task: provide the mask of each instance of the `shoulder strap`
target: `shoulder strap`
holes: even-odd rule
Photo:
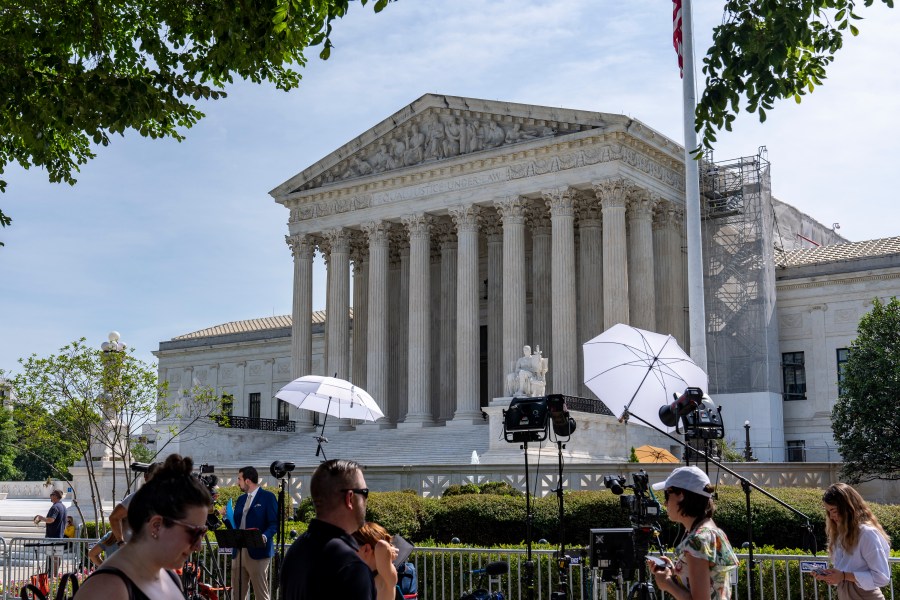
[[[134,595],[133,591],[134,585],[130,578],[122,571],[115,567],[102,567],[94,571],[89,577],[93,577],[99,574],[110,574],[119,577],[123,582],[128,592],[128,600],[134,600]]]

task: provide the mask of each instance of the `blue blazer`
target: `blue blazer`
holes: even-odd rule
[[[252,505],[247,513],[245,529],[258,529],[266,539],[266,546],[262,548],[248,548],[249,557],[255,559],[262,559],[272,557],[274,553],[273,539],[277,531],[278,519],[278,503],[275,494],[260,487],[257,491]],[[238,499],[234,508],[235,525],[239,528],[241,518],[248,495],[244,493]],[[233,557],[238,553],[233,549]]]

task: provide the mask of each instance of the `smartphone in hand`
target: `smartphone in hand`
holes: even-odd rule
[[[668,562],[658,556],[652,555],[646,555],[645,558],[648,561],[653,563],[656,567],[663,568],[668,567]]]

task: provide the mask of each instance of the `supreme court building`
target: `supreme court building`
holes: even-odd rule
[[[316,416],[276,401],[273,394],[289,380],[310,373],[346,378],[371,393],[386,415],[378,424],[338,423],[343,429],[375,435],[377,430],[484,430],[484,408],[505,395],[504,380],[527,344],[549,358],[546,392],[597,399],[582,383],[582,344],[618,322],[674,336],[683,348],[689,349],[685,248],[683,147],[637,120],[619,115],[427,94],[275,188],[270,194],[290,214],[286,241],[293,258],[293,308],[290,317],[251,320],[195,332],[159,344],[160,375],[176,391],[200,380],[234,397],[234,414],[312,427]],[[771,197],[766,160],[759,155],[725,164],[703,163],[704,268],[706,276],[710,393],[722,407],[730,440],[743,440],[745,417],[754,420],[754,439],[764,460],[782,460],[785,445],[784,384],[776,303],[777,239],[797,233],[826,245],[845,241],[832,231]],[[319,252],[327,264],[326,311],[313,312],[313,259]],[[600,400],[617,412],[629,399],[613,392]],[[624,444],[606,458],[626,458],[630,444]],[[244,441],[264,450],[264,436]]]

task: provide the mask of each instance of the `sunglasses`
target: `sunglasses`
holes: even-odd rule
[[[348,491],[361,495],[365,499],[367,499],[369,494],[369,488],[346,488],[339,490],[343,493],[346,493]]]
[[[178,520],[169,518],[164,518],[164,522],[168,526],[175,524],[184,528],[188,533],[191,539],[191,545],[195,544],[208,532],[209,528],[206,526],[198,526]]]

